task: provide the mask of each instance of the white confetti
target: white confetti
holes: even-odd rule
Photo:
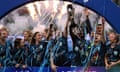
[[[85,4],[86,3],[90,0],[84,0]]]

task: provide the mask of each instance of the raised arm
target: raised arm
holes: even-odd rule
[[[68,28],[69,20],[68,18],[66,24],[63,34],[64,37],[67,37],[68,33]]]
[[[48,40],[51,38],[52,34],[52,30],[53,24],[50,24],[50,28],[49,26],[46,38]]]
[[[89,35],[92,30],[91,24],[89,18],[90,13],[87,8],[84,10],[85,17],[86,15],[86,21],[85,19],[87,33],[89,33]]]
[[[105,29],[104,31],[105,26],[104,28],[105,22],[105,20],[102,16],[102,29],[103,27],[102,32],[102,42],[105,43],[105,37],[104,33]]]
[[[76,27],[77,29],[77,25],[75,23],[73,18],[71,21],[71,24],[69,28],[69,32],[73,40],[76,36],[77,37],[73,32],[73,28],[75,30]]]

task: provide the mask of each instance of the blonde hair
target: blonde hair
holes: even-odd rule
[[[3,31],[7,31],[8,33],[8,29],[6,27],[2,27],[0,30]]]
[[[29,34],[29,37],[32,37],[32,32],[30,30],[26,30],[22,32],[24,33],[23,34],[26,32]]]

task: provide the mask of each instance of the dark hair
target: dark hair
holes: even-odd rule
[[[16,38],[14,42],[14,48],[20,48],[21,47],[20,44],[22,39],[20,38]]]
[[[43,31],[46,33],[48,33],[48,29],[47,28]]]
[[[35,38],[35,36],[40,32],[35,32],[32,37],[31,41],[31,45],[34,45],[36,41]]]
[[[53,28],[53,24],[48,25],[50,26],[50,29]]]
[[[73,9],[73,8],[72,4],[68,4],[67,7],[68,10],[69,8],[72,9]]]
[[[119,40],[119,35],[116,35],[116,42],[118,43],[120,39]]]

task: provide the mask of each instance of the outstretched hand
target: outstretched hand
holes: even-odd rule
[[[102,17],[102,24],[105,24],[105,18]]]

